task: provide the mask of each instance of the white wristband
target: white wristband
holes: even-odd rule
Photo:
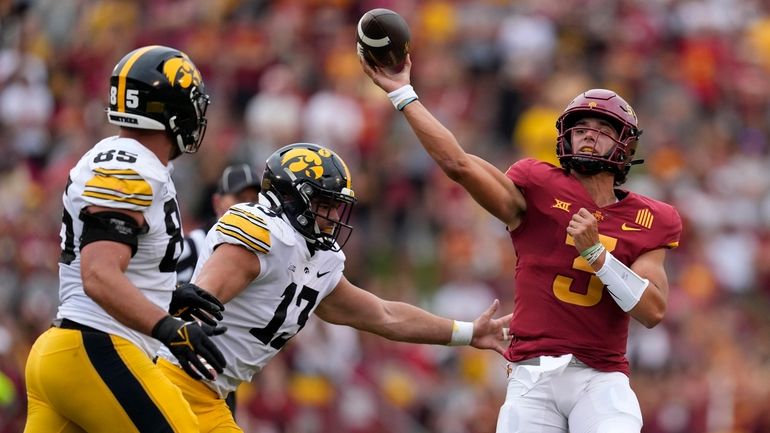
[[[416,93],[411,85],[407,84],[387,94],[396,109],[400,111],[404,109],[404,107],[415,100],[419,99]]]
[[[471,343],[473,336],[474,326],[472,322],[457,321],[453,321],[453,326],[451,338],[450,342],[447,344],[450,346],[457,346],[468,345]]]
[[[595,273],[606,286],[615,301],[625,313],[629,311],[639,302],[643,293],[649,285],[649,280],[642,278],[624,264],[618,260],[607,250],[603,267]]]

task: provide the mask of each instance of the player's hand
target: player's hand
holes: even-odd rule
[[[572,218],[567,228],[567,233],[573,237],[575,244],[575,249],[580,253],[599,242],[598,223],[594,215],[584,208],[580,208],[577,213],[573,214]]]
[[[494,350],[504,356],[510,337],[508,334],[508,327],[512,317],[512,313],[497,319],[492,318],[499,307],[500,301],[495,299],[491,306],[474,321],[474,331],[470,346],[480,349],[489,349]]]
[[[391,92],[404,86],[410,84],[410,74],[412,63],[408,53],[402,70],[395,72],[389,69],[370,65],[359,55],[359,60],[366,75],[370,77],[375,84],[386,92]]]
[[[153,327],[152,336],[163,343],[177,359],[186,373],[197,380],[201,379],[200,373],[209,380],[213,380],[216,376],[201,362],[204,361],[218,373],[222,373],[226,363],[224,356],[209,337],[223,334],[228,329],[224,327],[213,327],[204,324],[200,325],[196,322],[186,322],[171,316],[166,316]]]
[[[177,286],[173,293],[169,309],[169,313],[174,316],[178,317],[185,321],[191,321],[197,319],[211,326],[217,326],[216,320],[222,320],[222,313],[224,306],[216,297],[192,283],[185,283]]]

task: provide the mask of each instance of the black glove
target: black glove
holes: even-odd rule
[[[162,342],[178,360],[181,366],[187,374],[196,379],[201,379],[200,373],[210,380],[214,380],[214,375],[206,368],[199,357],[203,358],[217,373],[222,373],[226,363],[223,355],[209,337],[222,334],[228,329],[224,327],[213,327],[205,325],[200,325],[196,322],[185,322],[171,316],[166,316],[154,326],[151,333],[152,337]]]
[[[174,316],[178,317],[185,321],[192,321],[196,319],[215,327],[217,323],[211,316],[221,321],[223,317],[221,313],[224,309],[224,305],[214,296],[192,283],[184,283],[177,286],[173,293],[169,309],[169,313]]]

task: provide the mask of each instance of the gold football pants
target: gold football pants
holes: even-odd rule
[[[76,432],[103,433],[125,432],[156,433],[198,433],[197,419],[179,389],[173,385],[145,353],[126,339],[94,330],[69,322],[65,327],[78,329],[51,328],[41,335],[32,347],[26,366],[26,378],[28,402],[28,416],[24,433],[72,433]]]
[[[242,429],[235,423],[231,412],[224,399],[219,398],[218,394],[203,383],[190,377],[179,367],[162,358],[158,358],[157,363],[163,372],[180,390],[198,418],[198,422],[201,433],[243,433]]]

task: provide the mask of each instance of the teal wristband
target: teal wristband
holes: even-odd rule
[[[399,111],[403,110],[404,107],[413,101],[418,99],[418,96],[411,85],[407,84],[393,91],[388,93],[389,98],[394,107]]]
[[[407,99],[399,103],[398,108],[397,106],[398,111],[402,111],[407,105],[419,99],[417,98],[419,97],[413,97],[408,99]]]
[[[596,250],[601,248],[602,244],[598,241],[597,243],[587,248],[581,252],[580,253],[581,256],[585,258],[590,254]]]
[[[605,250],[605,248],[601,242],[597,242],[597,243],[587,248],[579,254],[591,265],[598,260],[598,259]]]

